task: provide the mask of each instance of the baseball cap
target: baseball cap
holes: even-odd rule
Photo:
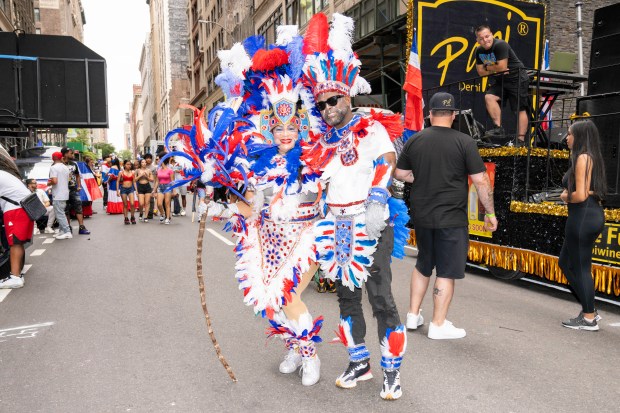
[[[434,94],[431,98],[429,103],[430,105],[430,110],[447,110],[456,111],[455,104],[455,100],[453,95],[449,93],[443,92],[439,92]]]
[[[63,155],[61,152],[54,152],[52,155],[52,159],[54,160],[58,160],[62,159]]]
[[[63,147],[61,150],[61,154],[64,156],[67,152],[71,151],[72,149],[67,147]]]

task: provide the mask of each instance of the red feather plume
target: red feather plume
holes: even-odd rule
[[[272,71],[277,67],[288,63],[288,56],[287,52],[281,49],[275,49],[271,50],[259,49],[255,54],[252,59],[252,70],[257,71]]]
[[[308,24],[308,27],[304,38],[303,53],[307,55],[315,53],[325,53],[329,51],[328,41],[329,33],[329,25],[326,14],[319,13],[314,15]]]
[[[405,341],[406,340],[405,333],[397,331],[392,331],[388,339],[388,345],[389,351],[392,356],[396,357],[401,356],[404,349]]]

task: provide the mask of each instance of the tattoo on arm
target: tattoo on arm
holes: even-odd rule
[[[494,208],[493,191],[490,180],[487,174],[485,172],[483,176],[482,182],[475,184],[479,199],[485,209],[486,213],[494,213]]]

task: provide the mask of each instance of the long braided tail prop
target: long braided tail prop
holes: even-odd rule
[[[201,305],[204,313],[209,335],[215,349],[217,356],[233,382],[238,382],[231,368],[226,359],[223,355],[214,333],[212,326],[211,320],[206,303],[206,298],[202,261],[202,255],[203,243],[206,219],[202,219],[199,226],[199,230],[197,242],[197,254],[196,258],[197,272],[196,271],[197,276],[201,301]]]

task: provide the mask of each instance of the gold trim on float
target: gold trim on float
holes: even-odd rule
[[[469,246],[468,259],[473,262],[514,271],[518,270],[524,273],[537,276],[554,282],[567,285],[568,283],[558,264],[558,257],[529,250],[491,244],[470,239]],[[593,263],[592,268],[595,290],[609,295],[620,296],[620,268]],[[415,231],[411,229],[408,244],[416,246]]]
[[[520,156],[527,156],[528,148],[524,147],[514,147],[505,146],[497,148],[480,148],[479,151],[481,157],[497,157]],[[548,153],[550,158],[559,159],[568,159],[570,154],[569,151],[553,149],[549,150],[542,148],[530,148],[530,156],[541,157],[547,157]]]
[[[544,215],[559,216],[565,217],[568,216],[568,210],[567,206],[550,202],[534,203],[527,203],[516,201],[511,201],[510,206],[510,211],[517,213],[531,213]],[[620,209],[604,209],[605,219],[606,222],[620,222]]]

